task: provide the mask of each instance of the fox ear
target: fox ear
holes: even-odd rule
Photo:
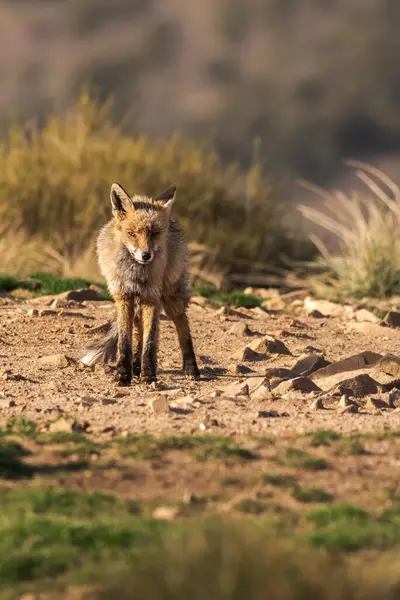
[[[161,194],[154,198],[154,202],[160,202],[163,206],[164,209],[170,210],[175,199],[176,195],[176,187],[177,186],[173,185],[166,190],[162,193]]]
[[[123,217],[126,213],[128,208],[131,204],[130,198],[126,191],[123,189],[121,185],[117,183],[112,183],[110,197],[114,216]]]

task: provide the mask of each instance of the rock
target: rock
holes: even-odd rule
[[[309,393],[313,391],[321,391],[319,387],[308,377],[298,377],[281,383],[276,387],[274,389],[274,393],[283,395],[284,394],[293,391],[298,391],[304,393]]]
[[[191,303],[202,307],[206,306],[209,302],[208,299],[202,296],[192,296],[190,300]]]
[[[382,399],[378,398],[368,398],[364,408],[369,411],[374,411],[382,409],[388,409],[390,408],[389,404]]]
[[[251,335],[251,332],[247,324],[248,323],[240,322],[236,322],[232,327],[229,332],[229,333],[244,337],[247,336]]]
[[[241,375],[249,373],[253,371],[248,367],[244,365],[234,363],[228,366],[228,371],[235,375]]]
[[[381,383],[386,385],[395,382],[400,381],[400,358],[394,355],[390,354],[386,354],[378,361],[370,371],[371,375],[377,379]]]
[[[169,412],[169,408],[168,401],[165,395],[160,395],[150,401],[150,405],[151,407],[153,412],[157,414],[163,413],[167,413]]]
[[[170,506],[159,506],[154,510],[152,514],[152,518],[160,520],[164,520],[171,521],[175,519],[178,515],[180,510],[176,507]]]
[[[269,335],[267,335],[256,339],[247,346],[251,349],[256,352],[275,354],[292,355],[288,349],[283,342],[276,338]]]
[[[58,315],[58,313],[56,310],[46,309],[42,309],[40,310],[39,311],[39,316],[42,317],[54,317]]]
[[[246,379],[244,383],[247,384],[249,392],[250,395],[254,393],[256,389],[257,389],[261,386],[264,385],[268,387],[269,383],[267,379],[263,376],[254,376],[247,379]]]
[[[16,406],[16,402],[12,399],[5,397],[7,398],[0,398],[0,410]]]
[[[35,317],[39,316],[39,311],[36,309],[31,309],[27,311],[26,315],[29,317]]]
[[[350,404],[350,405],[343,407],[339,408],[337,412],[338,412],[339,415],[352,414],[358,413],[359,411],[359,409],[357,405],[355,404]]]
[[[310,410],[315,411],[319,410],[323,410],[325,408],[321,399],[322,398],[316,398],[312,403],[310,406]]]
[[[370,311],[366,309],[361,309],[356,311],[354,316],[355,316],[356,321],[362,323],[360,322],[378,323],[381,321],[380,320],[375,314]]]
[[[262,411],[258,411],[257,416],[259,418],[277,418],[281,416],[276,410],[271,410],[265,411],[267,410],[260,410]]]
[[[280,379],[278,380],[288,379],[292,379],[295,377],[295,373],[290,369],[286,368],[267,368],[265,371],[265,375],[269,380]]]
[[[292,369],[293,373],[299,376],[307,376],[331,364],[325,359],[323,355],[319,354],[307,354],[300,357],[298,361],[293,365]]]
[[[388,402],[391,407],[399,407],[400,405],[400,390],[396,389],[394,389],[389,392],[388,398],[389,402]]]
[[[101,404],[104,406],[117,404],[117,400],[116,399],[108,398],[104,398],[101,400]]]
[[[48,387],[48,390],[52,392],[58,393],[62,392],[61,387],[58,383],[54,381],[50,381],[47,387]]]
[[[365,351],[351,356],[336,362],[315,372],[310,376],[313,381],[324,390],[328,390],[342,381],[347,377],[358,374],[352,372],[368,368],[376,364],[379,360],[383,358],[382,355],[373,352]]]
[[[290,305],[296,301],[300,301],[304,300],[307,296],[308,292],[305,290],[296,290],[281,295],[276,298],[273,298],[269,300],[266,300],[266,308],[273,310],[281,310]]]
[[[270,400],[274,400],[274,397],[268,385],[264,384],[260,386],[251,394],[251,400],[256,401]]]
[[[349,397],[345,394],[343,394],[338,404],[338,408],[342,408],[350,405],[353,404],[349,399]]]
[[[55,354],[53,355],[45,356],[38,359],[39,363],[45,366],[51,366],[59,368],[65,368],[69,366],[71,359],[64,355],[60,354]]]
[[[87,315],[81,312],[68,310],[63,310],[59,312],[59,317],[68,318],[74,317],[89,320],[93,320],[94,318],[93,316]]]
[[[226,387],[222,389],[224,396],[226,396],[235,397],[243,395],[244,396],[248,396],[249,394],[249,387],[247,383],[245,382],[240,382],[242,383],[237,383],[231,384]]]
[[[361,398],[368,395],[373,394],[378,394],[381,390],[381,386],[373,379],[367,374],[361,374],[352,378],[342,381],[338,386],[337,391],[342,394],[346,394],[349,396],[353,396]]]
[[[57,297],[69,301],[81,302],[86,301],[99,301],[104,300],[104,295],[103,291],[99,292],[97,286],[90,286],[92,287],[73,290],[68,291],[61,294],[57,295]]]
[[[355,312],[351,306],[347,305],[336,304],[330,301],[326,300],[317,300],[307,296],[304,301],[304,309],[307,314],[311,316],[315,311],[319,313],[325,317],[340,317],[351,318]]]
[[[49,425],[49,432],[54,433],[69,433],[73,431],[74,431],[74,426],[75,422],[71,419],[67,419],[62,417]]]
[[[390,310],[387,314],[384,319],[384,323],[390,327],[391,327],[395,328],[400,327],[400,312],[392,310]]]
[[[236,352],[232,357],[235,360],[241,361],[252,362],[263,360],[266,358],[265,354],[259,353],[255,351],[251,348],[249,346],[245,346],[245,347]]]

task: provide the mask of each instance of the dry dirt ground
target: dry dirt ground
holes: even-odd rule
[[[292,536],[318,547],[371,553],[398,548],[400,541],[400,415],[396,359],[389,366],[393,374],[375,368],[369,372],[391,384],[372,393],[377,410],[365,392],[372,380],[360,379],[366,389],[352,397],[358,411],[341,413],[338,406],[342,391],[306,392],[269,390],[268,381],[261,399],[253,394],[254,382],[263,382],[265,373],[274,368],[291,368],[302,355],[320,352],[330,363],[365,351],[400,356],[398,330],[375,323],[359,323],[354,319],[334,317],[325,318],[256,309],[223,310],[191,303],[189,312],[201,373],[200,382],[187,381],[180,372],[180,355],[173,325],[166,318],[162,320],[158,390],[134,383],[129,389],[115,386],[108,367],[86,368],[78,362],[86,345],[95,340],[95,329],[113,317],[113,304],[105,301],[79,303],[57,302],[53,309],[42,299],[18,300],[5,296],[0,299],[0,495],[3,519],[0,523],[0,551],[10,559],[0,561],[0,598],[21,598],[14,590],[29,592],[44,581],[51,587],[54,575],[61,576],[61,589],[78,580],[68,573],[80,568],[79,582],[90,582],[98,576],[98,547],[104,552],[102,565],[108,565],[115,551],[129,553],[125,535],[133,549],[140,547],[139,528],[151,540],[153,524],[215,514],[235,519],[258,518],[279,537]],[[231,356],[268,333],[284,343],[290,354],[267,353],[247,363]],[[92,541],[88,545],[71,543],[76,522]],[[248,371],[240,376],[232,373],[229,368],[240,363]],[[232,333],[245,323],[251,334]],[[323,408],[315,410],[311,407],[320,396]],[[100,530],[116,545],[97,537]],[[77,598],[69,587],[65,598]],[[237,390],[244,381],[248,389]],[[343,377],[358,375],[353,370]],[[1,595],[8,585],[12,591]]]
[[[113,429],[117,433],[193,433],[208,429],[219,435],[245,434],[276,435],[305,432],[318,429],[334,429],[339,432],[364,431],[400,427],[400,412],[395,410],[370,410],[363,408],[366,398],[360,399],[360,411],[356,414],[337,414],[338,396],[329,396],[323,400],[325,410],[311,411],[313,395],[298,393],[257,401],[242,395],[237,398],[218,392],[231,384],[246,381],[251,385],[252,380],[265,374],[266,369],[280,367],[291,368],[303,353],[321,351],[327,360],[333,362],[363,351],[400,355],[400,342],[398,330],[367,323],[359,324],[347,319],[294,316],[284,312],[264,312],[259,309],[239,309],[231,314],[224,314],[211,307],[191,304],[189,314],[201,375],[199,382],[185,380],[180,370],[180,356],[174,324],[167,320],[162,320],[159,362],[159,379],[157,391],[137,383],[128,388],[119,388],[113,383],[112,374],[102,367],[84,368],[78,361],[86,346],[96,338],[92,330],[108,321],[113,315],[113,303],[102,301],[51,309],[39,299],[24,301],[3,298],[0,311],[0,419],[2,423],[15,416],[33,419],[41,426],[62,415],[73,418],[90,432],[100,432]],[[231,356],[258,337],[269,333],[284,342],[291,355],[266,354],[262,360],[240,363],[251,371],[240,376],[232,374],[228,368],[241,362]],[[169,412],[155,412],[151,404],[160,394],[167,397]],[[246,323],[252,335],[244,336],[230,332],[234,323]],[[62,355],[67,366],[47,363],[47,356]],[[29,316],[32,310],[39,310],[39,316]]]

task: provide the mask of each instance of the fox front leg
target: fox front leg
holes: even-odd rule
[[[118,336],[117,357],[117,365],[116,380],[119,385],[126,386],[130,384],[132,379],[132,336],[133,314],[133,306],[131,297],[121,296],[115,296],[117,311]]]
[[[142,305],[142,350],[141,373],[141,381],[145,383],[150,383],[157,380],[157,359],[158,351],[159,329],[160,307],[159,305]]]

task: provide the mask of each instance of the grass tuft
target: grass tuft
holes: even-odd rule
[[[386,297],[400,293],[400,240],[398,234],[400,223],[400,187],[375,167],[355,161],[349,163],[355,167],[357,176],[366,186],[365,194],[361,195],[354,193],[350,195],[343,192],[329,192],[308,184],[304,185],[324,199],[327,209],[323,211],[307,206],[299,207],[303,216],[324,229],[337,241],[340,248],[340,253],[332,253],[317,236],[312,236],[312,240],[320,251],[322,256],[320,263],[325,270],[322,278],[314,280],[316,290],[319,294],[339,297]]]

